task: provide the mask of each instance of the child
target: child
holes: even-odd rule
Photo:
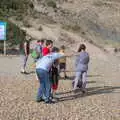
[[[77,88],[77,87],[81,88],[82,92],[85,93],[87,92],[85,88],[86,88],[86,82],[88,67],[89,59],[89,55],[86,51],[86,46],[83,44],[81,44],[78,50],[79,53],[80,51],[80,53],[77,57],[75,66],[76,68],[76,73],[75,78],[73,82],[74,84],[73,85],[73,89],[76,90]]]
[[[58,62],[60,61],[56,60],[55,60],[50,71],[50,75],[51,87],[52,88],[51,91],[52,97],[55,97],[55,94],[58,87],[58,83],[59,79],[58,78]]]
[[[42,51],[42,55],[44,56],[50,53],[51,51],[52,46],[53,48],[53,41],[51,40],[47,40],[46,43],[46,47],[44,47]]]
[[[60,72],[64,72],[64,79],[67,79],[67,76],[65,70],[66,72],[66,58],[61,58],[59,61],[59,75],[60,73]],[[60,48],[60,54],[65,55],[65,46],[63,44]]]

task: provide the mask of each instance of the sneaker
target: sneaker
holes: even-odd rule
[[[36,99],[36,102],[43,102],[44,101],[41,97],[40,99]]]
[[[44,102],[47,104],[54,104],[56,102],[52,100],[48,100]]]
[[[25,71],[21,71],[20,73],[25,74],[29,74]]]
[[[29,73],[25,71],[24,74],[29,74]]]
[[[66,76],[65,75],[64,79],[68,79],[70,77]]]
[[[81,89],[81,90],[83,94],[87,94],[87,90],[84,88],[85,89]]]
[[[26,70],[22,68],[21,71],[21,73],[24,73],[25,71]]]
[[[19,72],[22,74],[24,74],[24,72],[22,71]]]

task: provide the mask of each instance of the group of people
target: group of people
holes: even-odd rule
[[[58,87],[60,73],[61,71],[64,72],[64,76],[65,80],[67,78],[66,71],[66,57],[70,57],[74,56],[74,54],[70,55],[67,55],[65,52],[65,47],[63,44],[60,48],[60,49],[56,47],[53,47],[53,41],[51,40],[47,40],[41,39],[43,40],[38,40],[32,53],[32,56],[36,65],[36,71],[37,77],[39,81],[40,85],[38,89],[38,91],[36,101],[39,102],[43,101],[48,104],[54,103],[55,93]],[[86,93],[86,82],[87,74],[89,59],[89,55],[86,51],[86,47],[84,44],[80,44],[80,46],[76,55],[75,53],[76,58],[75,65],[75,78],[72,82],[73,86],[73,90],[76,91],[79,87],[83,93]],[[29,48],[26,46],[29,46],[29,42],[26,42],[23,47],[27,49],[22,52],[25,54],[23,58],[23,62],[24,64],[22,66],[21,73],[25,74],[26,73],[25,68],[29,53]]]

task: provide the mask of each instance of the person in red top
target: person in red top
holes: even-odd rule
[[[42,55],[44,56],[50,53],[51,51],[52,46],[53,48],[53,41],[51,40],[47,40],[46,43],[46,47],[44,47],[42,51]]]

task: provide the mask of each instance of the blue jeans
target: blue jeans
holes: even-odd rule
[[[46,101],[48,101],[50,98],[50,94],[51,88],[49,76],[49,72],[46,71],[42,69],[36,69],[36,71],[40,84],[40,86],[38,90],[37,99],[38,100],[42,98],[43,99]]]
[[[77,71],[75,76],[74,83],[74,90],[77,89],[77,86],[79,82],[82,82],[82,87],[83,89],[86,88],[87,78],[87,71],[79,71],[78,73]]]

